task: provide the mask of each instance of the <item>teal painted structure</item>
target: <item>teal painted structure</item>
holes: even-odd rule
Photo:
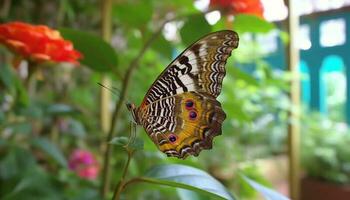
[[[308,25],[310,28],[310,38],[312,45],[308,50],[300,50],[300,70],[304,78],[301,82],[302,87],[301,91],[302,101],[312,110],[316,110],[326,114],[328,113],[327,108],[326,96],[327,88],[323,81],[323,75],[326,73],[335,71],[344,72],[346,79],[346,100],[345,104],[344,117],[347,123],[350,124],[350,43],[349,39],[350,33],[350,13],[345,10],[339,11],[324,12],[321,14],[315,14],[308,16],[302,16],[300,20],[300,25]],[[330,47],[322,47],[320,44],[320,25],[325,21],[331,20],[333,19],[343,19],[345,22],[346,40],[344,44],[342,45]],[[274,67],[281,69],[285,69],[286,64],[285,53],[285,47],[279,39],[278,42],[278,50],[274,53],[271,54],[265,59]]]

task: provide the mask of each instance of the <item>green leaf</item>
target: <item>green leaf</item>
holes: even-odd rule
[[[11,71],[11,70],[7,64],[1,64],[0,67],[1,72],[0,75],[0,80],[6,87],[7,88],[13,93],[14,89],[15,81],[12,79],[14,79],[13,74]]]
[[[61,116],[66,115],[70,115],[79,113],[79,111],[78,110],[74,108],[69,105],[63,104],[53,104],[49,106],[46,111],[47,111],[48,114],[53,115],[57,115]]]
[[[157,2],[157,6],[166,12],[166,10],[172,10],[177,12],[175,13],[179,16],[181,16],[197,13],[199,12],[197,8],[195,8],[193,1],[185,0],[175,0],[177,1],[171,0],[163,0],[161,1],[155,1]]]
[[[190,199],[191,200],[210,200],[211,198],[202,194],[197,193],[190,190],[188,190],[179,188],[175,191],[177,191],[178,195],[181,200],[186,200]]]
[[[76,188],[72,188],[70,189],[74,191],[71,191],[70,194],[69,199],[74,200],[99,200],[102,198],[99,198],[100,196],[98,192],[99,191],[94,188],[81,188],[80,186],[79,190],[74,189]]]
[[[108,72],[115,71],[115,68],[118,64],[118,60],[117,55],[115,51],[112,46],[111,46],[101,38],[92,34],[72,29],[64,28],[59,29],[59,30],[65,39],[71,40],[74,44],[74,48],[78,50],[83,54],[83,58],[80,62],[95,71],[102,72]]]
[[[153,12],[153,7],[151,1],[134,1],[132,2],[125,2],[118,4],[114,4],[115,6],[113,7],[112,14],[114,19],[116,19],[123,24],[134,27],[146,26],[147,24],[151,19]]]
[[[22,82],[17,78],[15,80],[15,84],[17,91],[17,96],[16,100],[19,104],[23,106],[28,106],[29,104],[29,100],[30,102],[29,97],[27,91],[24,86]]]
[[[121,146],[125,148],[130,151],[140,150],[144,149],[144,143],[142,139],[138,138],[134,138],[130,139],[126,137],[114,137],[109,143],[114,145]]]
[[[123,147],[127,145],[129,140],[129,138],[125,137],[121,136],[123,137],[115,137],[108,143],[111,144],[118,146],[122,146]]]
[[[50,156],[59,164],[64,167],[67,167],[67,161],[65,157],[63,156],[62,152],[58,149],[56,145],[52,143],[48,140],[44,138],[37,138],[32,140],[32,144],[36,147],[40,149],[46,153]]]
[[[49,174],[42,168],[37,165],[32,167],[18,179],[13,183],[15,183],[14,187],[10,188],[13,189],[7,193],[2,199],[6,200],[19,199],[33,200],[36,199],[45,199],[56,200],[63,199],[62,190],[58,190],[61,186],[58,184],[54,184],[51,179]],[[7,180],[7,183],[11,181],[12,180]]]
[[[236,67],[234,67],[231,69],[233,72],[233,74],[236,79],[240,79],[252,85],[257,86],[259,85],[258,81],[250,74],[244,72],[240,69]]]
[[[206,20],[204,16],[205,15],[194,15],[196,16],[189,17],[180,31],[181,37],[183,42],[185,46],[188,46],[196,41],[205,35],[209,34],[211,31],[211,27]]]
[[[287,45],[288,41],[289,43],[290,38],[288,32],[282,31],[280,31],[279,34],[279,36],[281,40],[284,45]]]
[[[249,185],[263,195],[266,200],[288,200],[288,198],[277,192],[258,183],[247,177],[242,175],[244,180],[246,180]]]
[[[86,131],[83,124],[81,124],[83,123],[77,120],[72,119],[68,121],[68,126],[69,124],[67,132],[71,134],[79,139],[84,138],[86,135]]]
[[[21,174],[26,173],[26,171],[31,170],[36,165],[36,161],[31,152],[26,149],[14,146],[10,145],[2,146],[4,147],[2,148],[7,150],[0,154],[0,179],[4,180],[8,180],[18,176]]]
[[[169,41],[168,41],[162,36],[161,36],[157,38],[157,39],[154,43],[152,47],[153,49],[162,55],[166,58],[172,58],[172,55],[173,51],[172,46]]]
[[[143,150],[144,148],[144,141],[142,139],[138,138],[135,138],[129,143],[128,148],[130,150]]]
[[[33,128],[31,123],[26,121],[22,121],[11,123],[6,127],[11,128],[12,131],[17,134],[29,135],[31,133],[32,129]]]
[[[215,197],[219,199],[224,199],[233,200],[234,198],[222,184],[214,178],[207,173],[203,171],[193,167],[183,165],[175,164],[169,165],[163,165],[154,167],[149,171],[145,174],[145,176],[140,178],[139,180],[155,184],[164,185],[185,189],[197,192]]]
[[[236,15],[233,24],[234,22],[233,26],[236,31],[242,33],[248,32],[259,33],[266,33],[276,28],[274,24],[267,21],[256,16],[252,15],[240,14],[241,15]]]

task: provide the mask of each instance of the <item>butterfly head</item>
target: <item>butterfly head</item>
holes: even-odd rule
[[[136,124],[140,124],[137,113],[138,108],[137,110],[137,107],[134,105],[136,104],[130,103],[126,103],[126,106],[131,113],[134,121]]]

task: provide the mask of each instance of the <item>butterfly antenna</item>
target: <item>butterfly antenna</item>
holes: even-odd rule
[[[121,90],[115,87],[108,87],[98,82],[99,85],[104,88],[108,90],[114,94],[115,95],[119,97],[120,97],[121,91]],[[131,100],[130,102],[128,99],[123,101],[125,102],[123,103],[131,103]]]
[[[119,97],[120,95],[120,90],[119,89],[115,87],[111,87],[111,88],[104,85],[98,82],[98,86],[99,85],[104,88],[108,90],[114,94]]]

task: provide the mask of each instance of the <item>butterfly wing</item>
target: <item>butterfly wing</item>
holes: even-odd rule
[[[197,156],[202,149],[210,149],[212,146],[212,142],[213,138],[221,133],[221,126],[226,116],[221,107],[221,104],[213,97],[205,93],[192,91],[162,99],[149,105],[144,113],[144,120],[142,123],[150,137],[160,150],[170,156],[181,158],[185,158],[189,155],[193,155]]]
[[[233,49],[238,47],[238,35],[234,31],[228,30],[215,32],[203,37],[185,50],[172,62],[168,66],[158,77],[148,91],[141,105],[143,107],[162,98],[190,91],[202,91],[216,97],[221,93],[222,81],[226,73],[225,66],[227,58],[230,56]]]
[[[227,58],[231,55],[231,51],[238,46],[238,35],[232,31],[226,30],[213,33],[206,36],[194,43],[177,57],[161,74],[153,84],[147,93],[138,111],[140,122],[144,127],[149,136],[158,147],[162,151],[168,155],[180,158],[185,158],[189,155],[193,155],[197,156],[202,149],[211,149],[213,138],[221,133],[221,126],[226,116],[219,103],[215,98],[221,93],[222,81],[225,75],[225,66]]]

